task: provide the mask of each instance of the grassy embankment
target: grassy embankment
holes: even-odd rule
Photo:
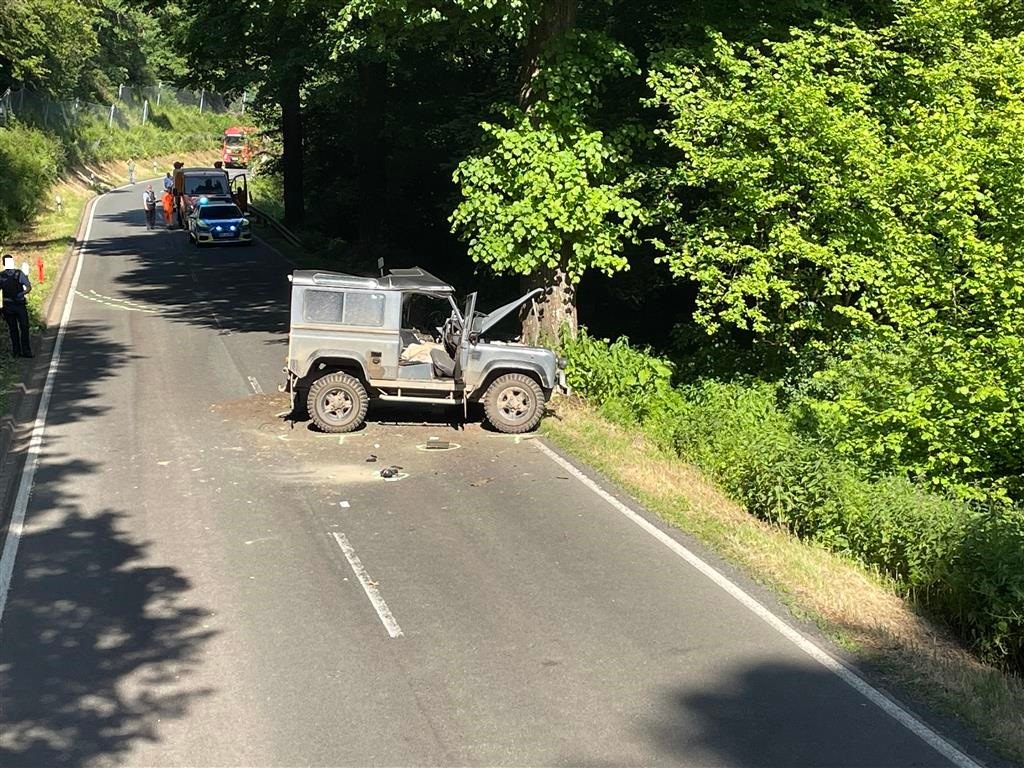
[[[17,264],[28,262],[34,287],[28,301],[33,327],[38,329],[43,321],[41,310],[75,235],[84,206],[91,197],[105,189],[127,183],[127,158],[135,158],[138,180],[153,176],[154,163],[161,176],[177,158],[189,163],[210,164],[215,158],[215,149],[221,131],[233,118],[227,115],[199,114],[196,110],[166,102],[144,126],[133,120],[126,128],[108,128],[103,121],[87,119],[53,134],[19,123],[0,129],[0,174],[5,180],[0,196],[0,248],[14,255]],[[8,390],[23,362],[0,353],[0,393]],[[45,282],[37,283],[37,258],[43,259]],[[6,410],[4,394],[0,394],[0,411]],[[0,341],[0,349],[7,349],[7,341]]]

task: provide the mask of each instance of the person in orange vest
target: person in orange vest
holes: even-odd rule
[[[165,219],[165,223],[168,229],[171,228],[174,204],[174,199],[171,189],[166,189],[162,197],[162,205]]]

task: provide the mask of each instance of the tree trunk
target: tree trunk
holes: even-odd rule
[[[535,345],[539,344],[557,349],[564,334],[575,337],[578,331],[578,320],[576,302],[576,287],[570,283],[564,270],[560,266],[553,269],[545,269],[523,277],[522,284],[527,291],[539,288],[545,291],[522,309],[520,315],[523,330],[522,339],[527,344]]]
[[[301,76],[294,74],[287,74],[281,84],[281,121],[283,148],[282,168],[283,174],[283,191],[285,214],[285,222],[289,227],[301,224],[304,219],[303,171],[303,149],[301,95]]]
[[[578,0],[545,0],[542,10],[528,37],[518,78],[518,105],[529,114],[533,104],[544,95],[538,93],[535,87],[535,80],[540,73],[544,56],[570,31],[575,27]]]
[[[523,277],[522,284],[525,291],[541,287],[545,292],[523,308],[520,317],[523,329],[523,340],[531,344],[541,343],[557,347],[564,331],[575,338],[578,328],[575,287],[568,281],[566,267],[572,255],[571,241],[563,240],[559,265],[553,269],[546,268]],[[536,79],[541,72],[545,55],[575,27],[578,0],[545,0],[542,11],[528,37],[519,74],[518,93],[518,105],[534,120],[533,105],[545,96],[536,89]]]
[[[359,196],[359,213],[358,218],[359,250],[368,259],[380,245],[383,235],[387,199],[386,152],[383,139],[385,120],[387,82],[387,66],[385,62],[364,60],[358,65],[360,107],[358,116],[356,161]]]

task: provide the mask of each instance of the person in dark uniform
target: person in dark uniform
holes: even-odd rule
[[[8,254],[3,256],[3,269],[0,273],[0,292],[2,292],[2,314],[8,325],[11,339],[12,354],[17,357],[33,357],[30,346],[29,325],[26,296],[33,289],[27,276],[14,266],[14,257]]]

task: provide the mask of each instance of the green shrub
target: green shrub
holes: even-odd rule
[[[661,447],[671,447],[676,424],[683,406],[683,399],[672,385],[673,366],[667,360],[653,356],[649,351],[634,349],[625,337],[613,342],[591,338],[585,331],[581,331],[577,338],[565,340],[563,348],[568,361],[567,379],[574,392],[599,405],[605,416],[620,424],[639,424]]]
[[[703,381],[683,387],[672,387],[670,363],[628,346],[628,340],[600,341],[583,334],[565,344],[569,381],[577,392],[598,406],[603,414],[619,423],[638,426],[660,443],[703,470],[751,513],[837,552],[848,553],[886,576],[918,603],[949,623],[981,657],[1019,671],[1024,667],[1024,514],[1014,507],[983,516],[963,501],[934,493],[902,476],[870,478],[861,467],[799,431],[793,413],[780,406],[779,386],[767,383]]]
[[[1024,510],[1003,508],[988,512],[979,513],[973,517],[957,550],[943,574],[945,589],[932,600],[933,604],[947,616],[958,631],[983,658],[1003,663],[1020,672],[1024,670]]]
[[[63,159],[62,151],[59,142],[40,131],[17,124],[0,130],[0,212],[0,240],[4,240],[19,226],[31,217],[54,179]]]

